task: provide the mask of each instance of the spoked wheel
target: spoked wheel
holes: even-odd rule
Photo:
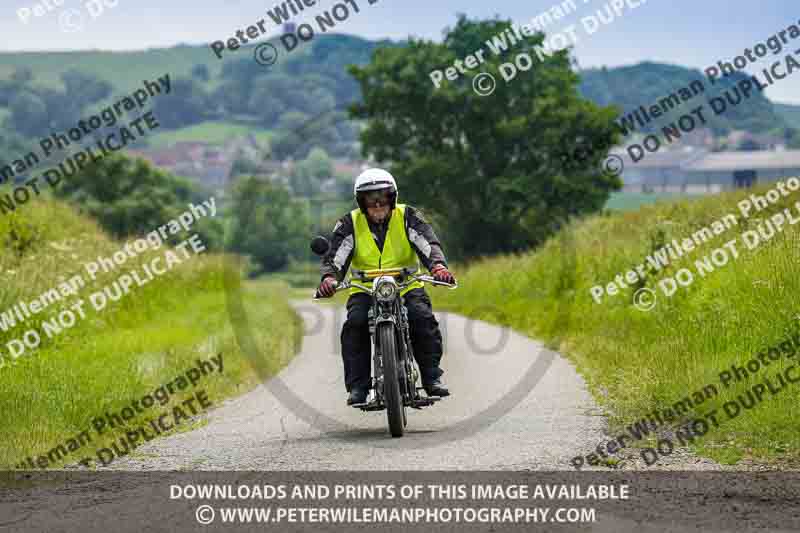
[[[378,334],[383,364],[384,380],[384,399],[386,403],[388,423],[391,435],[395,437],[402,437],[406,420],[404,407],[400,390],[397,347],[394,328],[393,324],[388,323],[379,325]]]

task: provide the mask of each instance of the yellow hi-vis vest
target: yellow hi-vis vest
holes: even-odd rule
[[[405,231],[405,204],[397,204],[391,215],[382,253],[378,248],[369,227],[366,215],[359,209],[352,210],[350,214],[353,222],[355,243],[353,257],[351,261],[351,268],[362,270],[372,270],[396,268],[419,268],[418,258],[409,241]],[[400,293],[402,295],[415,288],[424,288],[423,282],[415,281]],[[354,294],[365,291],[352,287],[350,294]],[[372,281],[362,283],[362,285],[372,288]]]

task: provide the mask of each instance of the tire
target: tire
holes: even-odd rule
[[[394,326],[389,323],[379,325],[378,336],[383,364],[383,373],[384,399],[386,403],[388,424],[392,437],[402,437],[404,432],[404,424],[403,401],[401,396],[398,375],[398,354]]]

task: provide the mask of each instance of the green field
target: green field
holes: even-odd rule
[[[693,263],[763,220],[797,201],[792,196],[734,227],[657,273],[650,269],[642,287],[655,290],[658,300],[654,309],[645,313],[632,305],[632,296],[638,285],[595,304],[589,288],[604,284],[644,261],[646,256],[673,239],[681,240],[729,213],[739,214],[736,203],[753,192],[748,190],[644,207],[637,211],[595,216],[574,224],[533,253],[485,259],[457,272],[460,288],[456,291],[432,291],[436,307],[509,326],[534,337],[543,338],[573,361],[588,383],[596,400],[609,413],[612,432],[658,409],[664,410],[710,384],[716,384],[718,395],[680,416],[681,423],[717,410],[721,423],[695,442],[698,451],[715,459],[733,463],[743,458],[791,463],[800,458],[800,430],[795,420],[800,402],[800,385],[767,397],[756,407],[729,421],[723,411],[723,403],[732,401],[766,377],[773,377],[794,363],[792,359],[782,358],[754,377],[724,388],[718,374],[734,365],[744,365],[759,352],[800,330],[800,309],[796,297],[800,290],[797,266],[800,259],[800,231],[791,226],[755,250],[747,250],[739,240],[740,258],[700,278]],[[698,279],[669,298],[659,291],[657,282],[683,268],[689,268]]]
[[[196,256],[141,287],[134,286],[130,293],[98,312],[86,302],[86,317],[50,340],[41,332],[42,345],[12,360],[5,345],[33,327],[42,332],[42,322],[67,307],[67,301],[60,302],[7,331],[0,331],[0,343],[4,357],[0,372],[0,422],[4,426],[0,456],[1,467],[12,468],[29,456],[48,455],[49,451],[91,427],[92,420],[108,412],[117,412],[195,366],[197,358],[207,359],[222,353],[224,372],[204,378],[196,390],[203,389],[213,405],[245,391],[283,367],[297,351],[302,331],[300,319],[287,305],[285,285],[274,283],[248,283],[242,292],[245,311],[269,326],[254,331],[255,347],[246,356],[233,333],[222,273],[233,272],[232,283],[237,283],[239,267],[218,256]],[[0,295],[0,312],[4,312],[20,300],[29,301],[74,274],[82,272],[84,262],[119,251],[122,244],[107,237],[94,222],[75,213],[69,206],[48,199],[30,203],[14,215],[0,217],[0,269],[4,278],[4,289]],[[93,434],[90,446],[49,462],[48,469],[75,462],[123,435],[126,430],[143,426],[162,409],[157,408],[101,435]],[[155,254],[163,254],[163,250],[146,252],[90,283],[84,271],[88,285],[68,301],[70,305],[79,297],[83,299]],[[163,413],[196,392],[191,387],[178,392],[163,408]],[[178,429],[196,428],[197,420]]]
[[[153,147],[160,147],[171,146],[178,142],[203,142],[215,145],[223,145],[237,138],[245,137],[251,134],[255,136],[257,142],[261,145],[267,145],[274,134],[270,131],[246,125],[229,122],[209,121],[175,130],[162,131],[148,136],[148,144]]]
[[[616,192],[612,193],[605,207],[607,209],[619,211],[634,211],[645,205],[649,205],[661,202],[683,201],[698,197],[696,196],[677,193],[640,193]]]
[[[0,77],[8,79],[17,67],[26,67],[32,70],[37,83],[52,87],[62,87],[60,76],[65,71],[75,68],[95,75],[112,83],[117,91],[122,92],[133,90],[142,84],[144,79],[151,80],[168,72],[173,79],[177,77],[191,77],[191,70],[197,64],[207,64],[212,81],[221,73],[222,62],[217,60],[209,48],[198,46],[178,46],[173,48],[128,52],[94,51],[90,52],[77,51],[71,52],[17,52],[0,54]]]

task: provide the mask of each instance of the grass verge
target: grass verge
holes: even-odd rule
[[[724,412],[724,403],[734,401],[768,376],[772,380],[800,358],[782,357],[750,377],[725,387],[719,374],[735,364],[740,366],[799,329],[800,308],[796,300],[800,285],[797,274],[800,240],[799,226],[790,226],[753,250],[746,250],[739,236],[800,199],[797,192],[747,219],[741,219],[736,203],[754,193],[763,195],[769,186],[752,191],[741,191],[685,201],[642,207],[639,211],[599,215],[574,223],[534,252],[478,261],[459,272],[459,291],[431,291],[436,307],[507,326],[534,337],[543,338],[573,361],[586,379],[596,400],[609,412],[612,430],[618,431],[656,410],[667,410],[712,383],[718,392],[692,404],[669,425],[673,427],[716,411],[719,424],[694,441],[693,446],[714,459],[735,464],[741,457],[761,462],[795,463],[800,456],[800,429],[795,420],[800,404],[800,385],[789,386],[774,395],[767,393],[762,402],[730,419]],[[613,281],[614,277],[645,261],[646,256],[674,239],[680,241],[732,212],[740,223],[659,271],[650,268],[645,281],[595,303],[589,289]],[[734,238],[741,255],[703,277],[698,274],[695,262]],[[694,273],[694,282],[668,298],[659,290],[658,282],[684,268]],[[654,289],[658,299],[656,307],[647,313],[632,306],[632,296],[638,288]]]
[[[14,468],[28,458],[46,457],[47,468],[59,468],[90,456],[131,430],[164,413],[202,389],[214,406],[229,396],[242,393],[261,381],[260,377],[279,371],[293,356],[302,334],[302,324],[285,299],[286,286],[278,283],[248,283],[242,293],[244,309],[269,327],[259,328],[253,335],[264,360],[252,360],[242,353],[234,337],[226,306],[222,257],[200,254],[143,286],[132,288],[130,293],[98,312],[85,303],[86,317],[51,339],[42,333],[42,345],[14,359],[5,344],[30,329],[42,330],[42,324],[79,298],[88,299],[88,295],[155,255],[164,254],[164,249],[146,253],[113,270],[81,290],[78,295],[52,305],[0,335],[3,365],[0,369],[0,423],[4,428],[0,446],[0,469]],[[60,202],[45,200],[26,205],[24,210],[0,218],[0,269],[6,281],[0,300],[0,314],[20,300],[28,301],[81,270],[84,263],[120,250],[122,244],[107,237],[91,220],[82,217]],[[92,429],[92,420],[107,413],[117,413],[198,364],[197,359],[208,359],[222,353],[224,371],[207,375],[195,387],[177,390],[166,405],[157,404],[123,424],[100,434]],[[75,450],[67,449],[66,443],[84,430],[90,434],[90,443]],[[179,426],[183,430],[203,421],[195,420]]]

